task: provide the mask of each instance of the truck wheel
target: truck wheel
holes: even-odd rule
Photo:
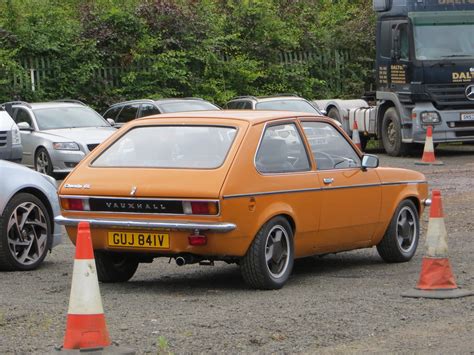
[[[393,156],[399,156],[406,155],[409,150],[409,144],[404,143],[402,142],[401,125],[401,121],[398,113],[394,107],[391,107],[385,112],[382,123],[382,140],[384,148],[388,155]]]
[[[139,263],[137,259],[121,253],[113,253],[102,251],[96,251],[94,254],[97,268],[98,280],[105,283],[125,282],[132,278],[138,267]]]
[[[256,236],[245,256],[241,259],[240,266],[242,275],[246,283],[253,288],[270,290],[282,288],[290,276],[292,270],[294,261],[293,240],[293,232],[286,218],[278,216],[264,224]]]
[[[400,203],[395,212],[388,228],[383,238],[377,246],[377,251],[384,261],[391,263],[396,262],[405,262],[410,260],[414,255],[417,248],[419,237],[419,217],[417,208],[411,200],[405,200]]]

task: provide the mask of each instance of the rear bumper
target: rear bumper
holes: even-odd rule
[[[132,220],[100,219],[74,218],[65,217],[61,215],[55,217],[55,222],[61,225],[70,226],[75,226],[81,222],[89,222],[92,227],[109,227],[130,228],[135,229],[139,228],[150,229],[152,228],[176,230],[181,231],[193,231],[197,230],[201,231],[224,232],[229,232],[235,229],[236,225],[232,223],[198,223],[190,222],[168,221],[154,221]]]

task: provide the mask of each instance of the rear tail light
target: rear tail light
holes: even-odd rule
[[[79,198],[61,198],[61,207],[66,210],[85,211],[90,211],[89,199]]]
[[[218,202],[200,201],[183,201],[183,210],[185,214],[194,215],[216,215],[219,213],[218,206]]]

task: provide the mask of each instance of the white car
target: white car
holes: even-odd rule
[[[0,159],[8,160],[18,162],[20,162],[22,158],[22,149],[20,132],[17,126],[13,120],[3,106],[0,106]]]
[[[113,126],[94,110],[82,103],[65,101],[61,102],[35,103],[17,102],[11,103],[13,118],[20,130],[23,149],[22,164],[32,168],[39,172],[49,175],[56,173],[68,173],[94,148],[116,131]]]
[[[56,182],[53,178],[36,172],[21,165],[5,161],[0,161],[0,270],[32,270],[39,266],[49,251],[61,241],[61,231],[60,226],[54,223],[54,217],[59,215],[59,207]]]

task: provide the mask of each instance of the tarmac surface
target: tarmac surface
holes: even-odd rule
[[[134,348],[139,353],[329,353],[447,353],[474,354],[474,297],[444,300],[409,299],[399,296],[405,291],[413,288],[417,283],[423,254],[428,215],[426,210],[422,218],[422,237],[416,255],[410,263],[387,264],[382,261],[374,248],[297,261],[292,277],[283,289],[276,291],[257,291],[249,289],[242,280],[237,266],[218,262],[215,267],[194,265],[179,267],[165,259],[157,259],[151,264],[142,264],[133,278],[125,284],[101,284],[102,301],[111,338],[121,345]],[[0,272],[0,354],[27,353],[43,354],[51,352],[63,342],[73,263],[74,248],[65,235],[63,243],[52,252],[38,270],[30,272]],[[435,152],[445,165],[438,168],[413,165],[417,158],[394,158],[379,154],[382,166],[397,166],[422,171],[427,177],[431,188],[441,189],[448,235],[449,255],[458,285],[463,288],[474,290],[474,145],[444,146]]]

